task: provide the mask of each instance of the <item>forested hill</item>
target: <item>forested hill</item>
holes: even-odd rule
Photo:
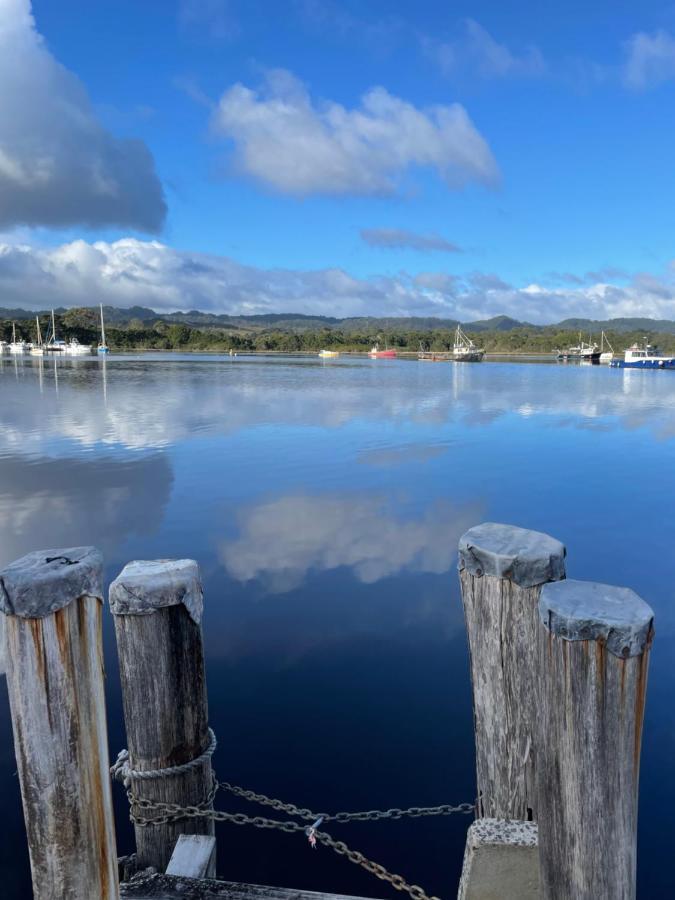
[[[196,311],[168,314],[137,306],[125,309],[104,307],[107,340],[112,349],[256,350],[313,351],[322,347],[346,350],[367,350],[376,342],[403,350],[416,351],[421,347],[437,350],[449,349],[453,343],[456,320],[426,317],[363,317],[339,318],[286,313],[245,316],[220,315]],[[576,343],[580,332],[599,341],[603,330],[616,351],[647,337],[667,351],[675,351],[675,321],[625,318],[600,321],[569,319],[554,325],[539,326],[518,321],[507,316],[463,323],[464,330],[489,352],[547,352]],[[99,336],[99,309],[88,307],[55,310],[57,336],[67,338],[75,336],[82,342],[97,344]],[[16,323],[17,337],[34,340],[36,311],[0,308],[0,339],[11,340],[12,321]],[[51,311],[39,312],[43,334],[47,332]]]

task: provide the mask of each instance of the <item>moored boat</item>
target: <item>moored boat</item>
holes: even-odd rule
[[[601,349],[596,343],[584,342],[579,334],[579,344],[564,350],[555,351],[559,361],[582,361],[594,363],[599,363],[601,356]]]
[[[371,358],[396,358],[396,350],[387,348],[383,350],[380,350],[378,345],[374,345],[369,352],[368,355]]]
[[[97,353],[101,354],[105,354],[109,353],[109,348],[106,341],[104,320],[103,313],[103,307],[100,303],[100,313],[101,335],[101,339],[98,345],[97,349]],[[230,351],[231,356],[233,351]]]
[[[606,336],[604,330],[601,333],[601,345],[600,349],[601,351],[599,359],[600,363],[610,363],[614,357],[614,349]],[[609,347],[609,351],[604,351],[605,344]]]
[[[335,358],[339,357],[339,352],[330,350],[323,349],[318,352],[318,356],[321,358]]]
[[[17,341],[16,336],[16,329],[14,321],[12,324],[12,342],[10,343],[8,348],[10,353],[17,354],[23,354],[29,347],[25,340],[21,340]]]
[[[612,359],[609,363],[611,367],[624,368],[675,369],[675,356],[665,356],[661,354],[656,346],[646,342],[642,348],[638,344],[634,344],[624,352],[624,359]]]
[[[455,339],[452,357],[455,361],[476,362],[481,362],[485,354],[484,349],[476,347],[474,343],[463,331],[458,324],[455,334]]]
[[[30,350],[30,355],[35,356],[44,356],[44,349],[41,332],[39,320],[39,316],[36,316],[36,334],[37,338],[36,343],[33,344]]]
[[[46,352],[53,353],[64,353],[66,346],[66,341],[56,338],[55,320],[54,309],[51,312],[51,332],[44,348]]]
[[[91,346],[89,345],[81,344],[77,338],[73,337],[65,346],[64,352],[68,355],[76,356],[83,355],[89,355],[91,352]]]

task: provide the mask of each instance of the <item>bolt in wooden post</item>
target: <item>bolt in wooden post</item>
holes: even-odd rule
[[[637,801],[641,737],[646,691],[649,650],[653,634],[653,613],[650,607],[630,589],[571,580],[544,586],[539,603],[540,624],[538,636],[540,668],[539,712],[540,724],[538,771],[540,818],[539,827],[542,899],[548,900],[599,900],[634,900],[636,892]]]
[[[537,819],[536,781],[536,752],[533,733],[536,715],[536,642],[538,623],[537,605],[542,584],[565,577],[565,546],[546,534],[507,525],[486,523],[468,530],[459,540],[459,561],[460,579],[469,645],[473,693],[477,778],[477,817],[526,821]]]
[[[208,714],[201,623],[203,604],[201,583],[197,562],[190,560],[131,561],[110,586],[110,604],[114,617],[119,659],[130,767],[139,771],[164,769],[186,763],[200,757],[209,745]],[[206,758],[199,766],[167,778],[131,779],[134,796],[142,799],[192,806],[203,804],[212,788],[212,770],[210,758]],[[206,818],[186,818],[176,822],[135,828],[138,868],[152,866],[164,872],[180,834],[214,835],[214,821]],[[139,814],[148,819],[161,817],[161,813],[141,810]]]
[[[102,622],[102,557],[95,548],[83,547],[33,552],[0,571],[0,608],[5,615],[5,639],[7,678],[15,749],[30,856],[34,899],[39,900],[93,900],[116,900],[119,896],[116,849],[109,769],[101,632]]]

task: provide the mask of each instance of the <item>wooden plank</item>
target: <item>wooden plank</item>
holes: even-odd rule
[[[539,654],[541,675],[539,711],[541,728],[538,778],[540,809],[539,832],[542,899],[547,900],[599,900],[634,900],[636,891],[637,805],[640,750],[649,652],[653,631],[653,613],[650,607],[629,589],[571,580],[543,587],[540,602]]]
[[[136,876],[132,881],[121,886],[121,897],[136,900],[363,900],[363,898],[301,890],[236,883],[209,879],[201,880],[157,874]]]
[[[535,722],[536,714],[536,644],[538,624],[537,604],[543,583],[565,577],[565,550],[561,543],[548,535],[507,525],[486,523],[470,529],[459,540],[460,581],[468,636],[473,693],[477,780],[477,813],[479,817],[528,821],[537,820]]]
[[[102,558],[94,547],[40,551],[27,555],[0,572],[0,609],[5,613],[7,678],[15,749],[28,840],[34,899],[115,900],[118,896],[117,860],[109,769],[102,645]]]
[[[166,871],[167,875],[181,876],[199,879],[205,878],[212,868],[212,860],[215,854],[216,842],[215,837],[202,835],[190,835],[180,834],[174,849]]]
[[[114,618],[121,677],[125,722],[131,768],[137,770],[156,770],[183,764],[199,758],[209,745],[207,699],[201,626],[202,590],[197,563],[191,560],[135,561],[127,565],[110,587],[110,603]],[[165,870],[180,834],[214,835],[214,821],[202,818],[188,818],[174,822],[135,828],[138,870],[151,866],[160,871]],[[133,793],[140,798],[189,806],[202,804],[212,787],[211,761],[207,758],[198,766],[178,775],[148,780],[132,779]],[[146,819],[158,818],[151,812],[143,812]]]

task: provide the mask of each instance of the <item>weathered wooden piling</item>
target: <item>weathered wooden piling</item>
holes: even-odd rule
[[[486,523],[468,530],[459,540],[459,571],[470,653],[473,696],[477,778],[477,811],[479,818],[529,821],[537,819],[536,755],[534,728],[536,715],[536,646],[538,623],[537,605],[542,584],[565,578],[565,546],[547,534],[502,524]]]
[[[201,624],[203,604],[201,583],[197,563],[191,560],[131,561],[110,586],[110,604],[114,617],[119,659],[130,769],[142,774],[129,778],[132,795],[139,799],[212,809],[212,770],[209,749],[213,739],[208,727],[208,713]],[[135,827],[138,868],[153,866],[160,871],[165,871],[179,834],[214,835],[214,823],[211,819],[190,817],[158,824]],[[147,820],[159,819],[164,814],[133,807],[134,814]],[[196,764],[179,772],[168,770],[191,762]]]
[[[93,900],[115,900],[119,896],[116,849],[109,770],[101,632],[102,620],[102,558],[94,547],[36,551],[11,564],[0,573],[0,608],[5,615],[6,667],[15,748],[30,855],[34,900]]]
[[[637,805],[641,738],[646,691],[649,650],[653,634],[653,613],[650,607],[630,589],[571,580],[544,586],[539,603],[540,624],[538,634],[540,682],[538,710],[540,725],[538,780],[540,811],[539,831],[542,899],[547,900],[599,900],[634,900],[636,893]]]

